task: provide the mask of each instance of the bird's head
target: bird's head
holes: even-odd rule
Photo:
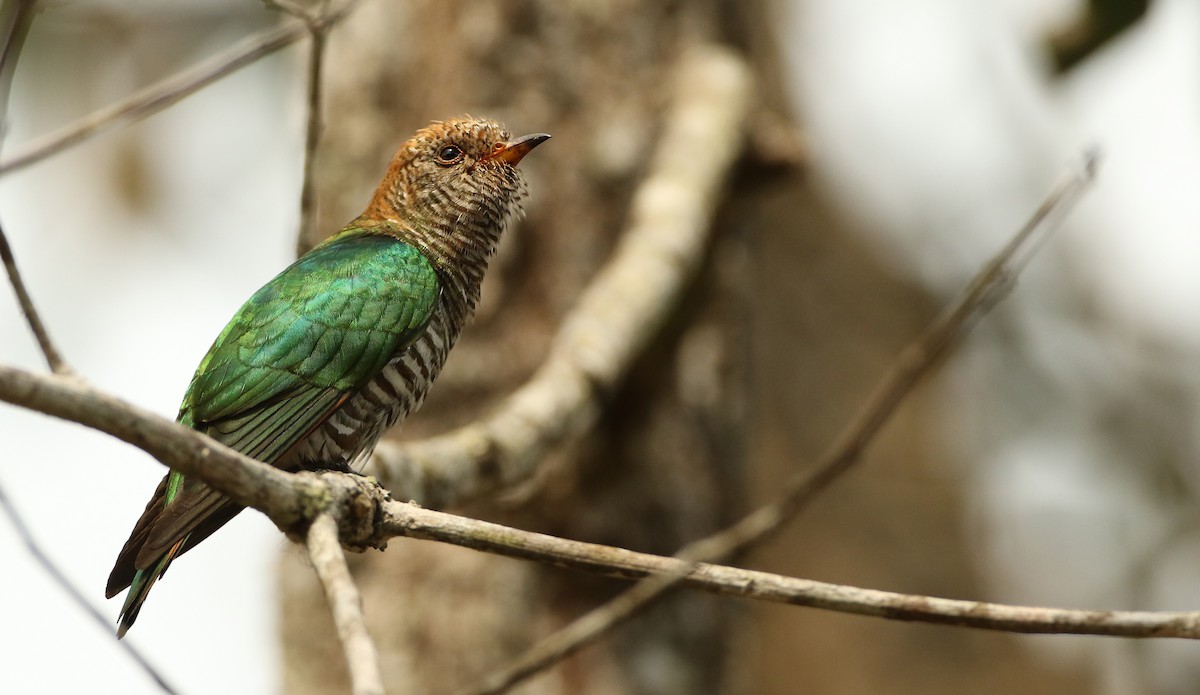
[[[551,136],[536,134],[514,138],[498,122],[468,117],[434,122],[419,131],[399,149],[365,213],[356,222],[383,225],[388,232],[418,246],[440,271],[450,297],[462,312],[470,313],[478,301],[481,281],[510,215],[519,211],[526,184],[516,166],[528,152]]]
[[[550,137],[543,133],[514,138],[496,121],[465,117],[431,123],[420,130],[399,149],[368,211],[372,216],[460,233],[468,232],[473,228],[501,228],[509,214],[517,209],[525,191],[525,184],[517,165],[527,153]]]

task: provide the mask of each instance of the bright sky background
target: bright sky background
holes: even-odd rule
[[[172,419],[197,362],[242,301],[289,262],[294,250],[303,124],[303,84],[296,49],[247,68],[129,130],[105,136],[0,181],[0,213],[32,293],[62,353],[95,385]],[[182,693],[268,693],[278,689],[273,575],[279,551],[288,543],[263,516],[247,512],[174,565],[156,589],[128,637]],[[113,559],[166,469],[141,451],[93,431],[5,406],[0,407],[0,479],[48,553],[115,623],[120,600],[105,601],[102,593]],[[0,638],[0,693],[160,692],[97,626],[75,608],[21,549],[8,524],[0,521],[0,556],[6,558],[0,610],[8,627]],[[39,64],[32,49],[21,63],[12,98],[15,144],[89,109],[80,103],[140,86],[122,74],[89,86],[77,50],[54,66]],[[0,294],[0,361],[42,370],[42,361],[7,289]],[[113,180],[126,146],[145,159],[144,186],[154,198],[135,215],[122,201],[121,182]],[[215,37],[193,59],[217,52],[246,32],[234,30]],[[54,22],[52,6],[37,21]]]

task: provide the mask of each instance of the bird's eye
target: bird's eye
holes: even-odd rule
[[[453,145],[449,145],[444,147],[439,151],[437,156],[439,161],[444,164],[451,164],[457,162],[463,155],[463,151],[458,147]]]

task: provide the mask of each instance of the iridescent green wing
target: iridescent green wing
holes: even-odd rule
[[[255,459],[273,463],[326,419],[351,393],[374,377],[390,358],[417,338],[430,320],[439,295],[438,276],[429,261],[415,248],[391,236],[350,231],[316,248],[270,281],[242,306],[201,362],[182,403],[178,420]],[[149,538],[137,555],[135,567],[144,569],[228,501],[198,481],[188,481],[173,472],[166,482],[163,512],[147,530]]]
[[[412,342],[427,325],[438,297],[439,285],[433,266],[417,249],[390,236],[351,233],[311,251],[263,287],[241,308],[202,361],[181,406],[181,421],[252,457],[271,463],[319,423],[344,396],[371,380],[394,354]]]

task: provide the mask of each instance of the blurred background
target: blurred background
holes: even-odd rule
[[[1031,214],[1057,178],[1093,146],[1102,153],[1099,181],[1034,260],[1011,295],[901,411],[859,466],[771,542],[736,562],[783,574],[896,591],[1026,604],[1113,609],[1196,609],[1200,571],[1200,368],[1200,4],[1192,0],[910,0],[458,2],[363,0],[329,45],[325,134],[318,164],[323,235],[358,214],[396,145],[427,120],[468,112],[498,117],[518,132],[548,131],[556,138],[526,162],[532,197],[496,260],[479,314],[426,405],[399,436],[419,437],[471,420],[535,369],[559,320],[615,243],[672,93],[672,66],[686,45],[712,40],[745,55],[759,80],[748,153],[732,174],[707,264],[670,326],[639,362],[594,434],[551,459],[538,479],[497,499],[473,501],[456,511],[581,539],[665,553],[755,507],[822,452],[897,354]],[[294,257],[303,151],[305,43],[263,59],[161,113],[0,179],[0,215],[33,295],[65,357],[96,386],[170,417],[199,359],[240,302]],[[526,693],[1192,693],[1200,673],[1200,647],[1189,642],[997,634],[683,595],[525,686]],[[171,569],[128,636],[183,693],[344,691],[341,655],[306,563],[263,516],[245,513]],[[447,692],[485,673],[620,588],[620,583],[399,538],[385,552],[352,557],[393,692]],[[282,21],[257,2],[44,1],[17,65],[1,161],[25,143]],[[164,470],[145,453],[83,428],[0,405],[0,479],[50,556],[99,604],[110,564]],[[35,566],[7,524],[1,524],[0,693],[157,692],[155,685]],[[44,366],[12,298],[0,301],[0,361],[41,370]]]

